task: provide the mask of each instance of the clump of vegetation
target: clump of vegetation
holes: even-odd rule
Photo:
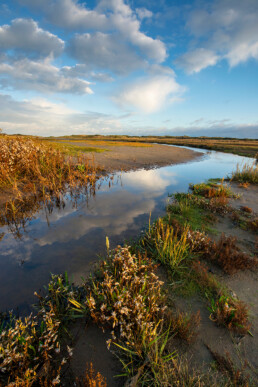
[[[44,297],[36,292],[34,293],[38,300],[36,307],[41,315],[43,313],[50,310],[54,313],[55,317],[58,321],[62,321],[62,328],[67,323],[65,322],[72,320],[77,317],[77,316],[69,300],[70,299],[78,303],[81,299],[85,299],[86,295],[86,291],[84,287],[78,286],[76,287],[72,284],[70,282],[68,278],[67,273],[63,275],[52,275],[51,279],[46,288],[46,294]]]
[[[60,207],[64,205],[63,197],[68,192],[71,197],[75,197],[82,191],[89,193],[94,194],[96,183],[99,177],[97,169],[93,165],[92,161],[84,155],[80,155],[72,158],[67,156],[58,150],[37,139],[27,137],[2,135],[0,138],[0,191],[8,197],[7,201],[0,206],[0,223],[3,224],[13,225],[17,228],[25,224],[27,219],[30,219],[38,208],[43,205],[52,207],[54,205]]]
[[[166,318],[171,325],[171,329],[174,334],[179,338],[189,344],[193,342],[196,338],[197,334],[197,330],[200,324],[201,319],[199,310],[197,313],[189,313],[181,311],[177,311],[174,313],[169,309],[166,313]]]
[[[199,262],[193,262],[193,267],[197,280],[198,285],[200,289],[205,296],[209,303],[210,318],[219,325],[223,325],[228,329],[234,332],[245,335],[249,332],[250,326],[248,319],[248,312],[247,307],[244,303],[230,295],[228,293],[218,282],[212,274],[210,274],[205,266]]]
[[[236,181],[243,184],[249,183],[250,184],[258,184],[258,167],[257,163],[254,162],[252,165],[248,164],[246,164],[241,167],[238,165],[236,170],[232,173],[231,179],[232,181]]]
[[[83,387],[107,387],[107,383],[105,378],[99,373],[101,372],[96,372],[94,369],[92,362],[91,361],[90,365],[87,364],[85,372],[85,374],[81,379],[77,378],[77,385]]]
[[[236,243],[236,238],[231,236],[227,237],[223,234],[222,234],[218,242],[211,242],[208,251],[206,251],[205,256],[212,261],[216,263],[228,274],[233,274],[239,270],[252,269],[256,268],[258,266],[258,262],[255,257],[251,257],[247,254],[242,252]]]
[[[18,318],[10,314],[1,316],[0,323],[0,384],[18,386],[54,386],[60,384],[62,369],[72,355],[72,349],[63,343],[62,336],[66,326],[74,319],[75,315],[72,306],[69,302],[69,297],[79,301],[85,289],[79,287],[75,288],[69,281],[66,275],[53,275],[48,285],[46,294],[44,297],[35,293],[39,300],[36,306],[38,311],[34,316],[32,315],[24,319]]]
[[[185,228],[180,234],[168,223],[164,219],[159,218],[154,224],[153,226],[149,227],[149,230],[144,237],[140,243],[142,249],[146,251],[149,256],[153,259],[160,262],[168,267],[171,272],[174,272],[180,269],[180,268],[189,255],[189,245],[187,241],[189,228]]]
[[[240,207],[241,211],[248,213],[249,214],[253,213],[252,212],[252,209],[250,207],[246,206],[242,206]]]
[[[51,141],[45,141],[46,144],[57,150],[59,150],[64,154],[70,156],[75,156],[82,155],[82,153],[99,153],[108,152],[109,150],[107,149],[99,148],[88,146],[80,145],[76,145],[76,141],[74,144],[74,141],[69,142]]]
[[[258,218],[255,218],[255,219],[247,221],[246,224],[246,225],[249,230],[253,230],[251,231],[257,232],[258,228]]]
[[[79,183],[95,182],[96,178],[96,171],[90,164],[88,159],[81,157],[74,161],[65,157],[62,153],[55,149],[44,144],[38,140],[29,138],[2,136],[0,139],[0,185],[1,189],[11,187],[16,194],[16,197],[23,198],[25,192],[30,192],[48,195],[59,194],[64,189],[65,183],[74,186]]]
[[[207,230],[210,219],[209,219],[207,211],[205,209],[205,205],[201,205],[200,201],[195,200],[195,196],[190,194],[182,194],[178,193],[173,196],[173,202],[167,206],[167,211],[169,218],[175,220],[183,227],[186,225],[190,227],[193,230]]]
[[[214,359],[219,370],[220,371],[226,376],[227,376],[233,385],[234,386],[239,386],[245,387],[249,385],[249,375],[245,375],[245,371],[247,364],[245,364],[239,369],[235,367],[234,363],[231,358],[229,353],[226,353],[226,356],[224,356],[215,351],[212,351],[210,347],[208,347],[208,348]]]
[[[225,198],[229,198],[234,197],[234,195],[230,188],[227,185],[223,184],[223,179],[220,184],[215,183],[211,181],[207,183],[203,183],[192,185],[189,186],[195,195],[203,196],[207,198],[216,198],[220,197]]]
[[[60,354],[60,343],[59,339],[60,321],[56,319],[54,311],[51,310],[42,314],[41,319],[37,316],[33,317],[28,317],[23,320],[19,318],[17,319],[12,316],[8,316],[7,323],[4,319],[1,323],[0,335],[1,337],[0,348],[0,380],[4,385],[25,386],[31,386],[36,384],[41,386],[50,385],[58,385],[60,382],[60,374],[62,366],[66,363],[69,356],[63,356],[64,350],[62,352],[63,357],[56,359],[57,355]]]
[[[162,283],[154,273],[155,268],[148,257],[132,255],[127,247],[123,248],[119,247],[114,251],[114,255],[102,262],[98,269],[97,278],[92,278],[89,285],[88,291],[87,304],[93,321],[104,326],[110,326],[113,330],[113,339],[122,338],[130,343],[133,349],[141,352],[142,348],[142,341],[151,342],[156,334],[158,321],[162,318],[163,298],[161,290]]]

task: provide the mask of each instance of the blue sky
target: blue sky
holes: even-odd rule
[[[16,133],[46,135],[80,134],[191,135],[242,137],[258,138],[258,0],[200,0],[196,1],[110,0],[89,1],[65,0],[2,0],[0,7],[0,127],[7,133]]]

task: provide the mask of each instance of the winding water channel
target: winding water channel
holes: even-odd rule
[[[139,235],[143,229],[148,224],[150,212],[152,220],[164,214],[168,195],[172,193],[187,191],[189,183],[195,183],[211,178],[222,178],[230,174],[238,164],[253,162],[253,159],[242,157],[235,155],[212,151],[198,150],[204,155],[191,162],[149,170],[141,170],[114,175],[113,183],[110,188],[108,181],[104,181],[95,196],[86,201],[81,199],[76,206],[67,198],[65,208],[61,209],[55,208],[50,215],[43,210],[39,210],[27,225],[20,238],[11,232],[7,226],[0,228],[0,234],[4,233],[0,246],[0,311],[18,308],[19,312],[23,314],[30,312],[30,305],[35,302],[34,291],[38,290],[48,283],[51,273],[61,273],[67,271],[72,281],[79,282],[81,277],[87,275],[98,258],[98,254],[104,253],[105,247],[105,237],[109,236],[111,248]]]

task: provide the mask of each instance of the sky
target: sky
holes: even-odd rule
[[[178,0],[98,0],[94,1],[66,0],[1,0],[0,7],[0,127],[6,133],[15,133],[52,136],[79,134],[177,135],[258,138],[258,0],[198,0],[194,1]]]

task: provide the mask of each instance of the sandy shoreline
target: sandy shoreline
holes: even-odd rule
[[[100,149],[103,148],[109,150],[101,153],[92,153],[94,157],[94,161],[96,165],[107,172],[112,172],[124,170],[125,171],[140,169],[148,169],[187,162],[196,159],[204,154],[193,150],[165,145],[154,144],[148,147],[117,146],[95,146]],[[83,143],[84,146],[87,146],[87,143]]]

